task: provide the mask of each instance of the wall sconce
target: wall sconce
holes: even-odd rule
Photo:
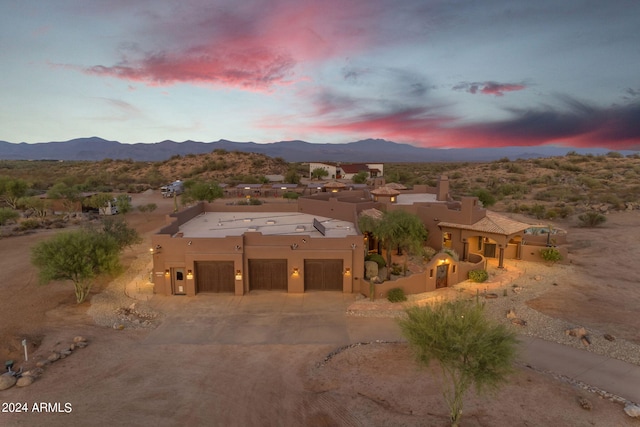
[[[349,268],[345,268],[344,273],[345,276],[350,276],[351,274],[351,269]]]
[[[242,280],[242,274],[241,270],[236,270],[235,276],[235,280],[239,280],[238,281]]]
[[[151,254],[156,254],[160,253],[161,249],[163,248],[159,244],[154,247],[151,247],[149,251],[150,251]]]
[[[295,243],[291,245],[291,249],[294,250],[298,248],[298,244]]]
[[[302,243],[307,243],[307,240],[303,238],[302,241]]]
[[[299,276],[299,269],[296,267],[294,267],[292,271],[292,276],[297,277]]]
[[[193,278],[193,274],[192,270],[187,270],[187,274],[186,276],[187,280],[192,280]]]
[[[240,245],[236,245],[235,247],[235,251],[240,251],[242,249]]]
[[[189,241],[188,242],[188,246],[191,246],[193,242],[191,240]]]
[[[169,277],[170,275],[170,270],[168,269],[166,269],[164,275],[166,276],[164,277]]]
[[[351,245],[351,249],[355,250],[357,248],[357,244],[353,243]]]

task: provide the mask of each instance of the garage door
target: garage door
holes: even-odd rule
[[[343,278],[342,274],[343,266],[343,260],[339,259],[331,260],[304,260],[304,277],[305,291],[316,290],[320,290],[343,291]]]
[[[234,265],[234,261],[200,261],[195,263],[196,283],[196,293],[215,292],[235,292]]]
[[[281,290],[288,291],[287,259],[248,259],[249,275],[249,284],[250,290]]]

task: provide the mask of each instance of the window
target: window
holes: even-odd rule
[[[429,277],[432,278],[433,278],[433,271],[434,273],[433,269],[430,269]]]
[[[180,280],[179,281],[183,280],[183,272],[181,271],[177,271],[176,274],[176,280]]]

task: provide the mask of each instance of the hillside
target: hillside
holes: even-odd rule
[[[592,208],[604,212],[611,210],[637,209],[640,204],[640,155],[625,157],[618,153],[597,156],[571,153],[564,156],[512,161],[505,158],[496,161],[483,163],[385,163],[385,176],[388,182],[400,182],[410,187],[416,184],[434,185],[439,175],[446,175],[450,178],[452,196],[477,195],[493,210],[527,214],[539,219],[566,217]],[[274,159],[260,154],[217,150],[207,154],[179,156],[160,162],[136,162],[128,160],[105,160],[97,162],[21,161],[0,161],[0,177],[22,178],[28,182],[34,193],[43,192],[57,182],[80,186],[84,191],[119,191],[138,192],[157,187],[177,179],[197,179],[231,184],[257,182],[263,181],[265,175],[284,175],[292,168],[302,177],[308,175],[308,164],[288,163],[281,159]]]

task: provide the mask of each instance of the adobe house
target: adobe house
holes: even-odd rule
[[[541,261],[539,249],[556,244],[566,258],[566,235],[556,230],[552,237],[551,230],[519,222],[484,209],[476,197],[462,197],[460,201],[450,199],[448,178],[442,176],[435,187],[417,186],[410,190],[397,190],[385,187],[375,189],[317,193],[299,198],[295,203],[252,206],[233,206],[202,203],[169,216],[169,224],[152,237],[153,277],[156,293],[168,295],[192,295],[209,292],[234,292],[237,296],[253,290],[275,290],[298,293],[314,290],[337,290],[347,293],[358,292],[368,295],[370,289],[369,282],[364,280],[364,256],[376,246],[357,229],[359,214],[402,209],[418,215],[430,234],[425,244],[436,249],[449,249],[458,253],[459,257],[440,252],[425,266],[425,272],[376,286],[384,291],[401,283],[407,293],[424,292],[452,285],[466,279],[469,270],[486,267],[486,258],[497,258],[501,267],[505,258]]]

